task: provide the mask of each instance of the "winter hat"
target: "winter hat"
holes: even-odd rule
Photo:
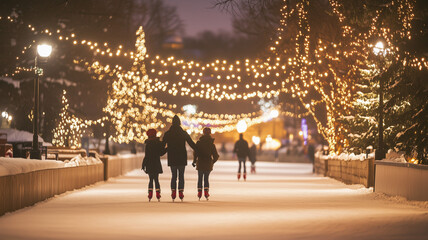
[[[208,135],[211,134],[211,129],[207,127],[203,129],[203,133],[204,135]]]
[[[180,118],[176,115],[175,115],[172,120],[172,125],[179,125],[177,126],[181,125],[181,123]]]
[[[157,131],[154,129],[148,129],[146,133],[149,138],[156,137],[156,135]]]

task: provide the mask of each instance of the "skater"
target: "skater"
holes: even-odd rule
[[[218,160],[219,156],[217,152],[216,148],[214,144],[214,138],[211,137],[211,128],[203,128],[203,134],[197,142],[196,145],[196,149],[194,152],[194,159],[192,165],[197,168],[198,174],[198,182],[197,186],[198,190],[198,195],[199,201],[202,195],[202,187],[204,187],[204,196],[208,201],[209,195],[209,177],[210,173],[213,169],[214,163]],[[204,184],[201,184],[203,180]]]
[[[170,166],[172,174],[171,185],[171,195],[173,202],[176,198],[177,182],[177,175],[178,177],[178,181],[179,197],[183,202],[184,194],[184,175],[185,167],[187,164],[187,153],[185,145],[186,141],[194,151],[195,149],[195,144],[188,133],[182,129],[181,124],[179,117],[175,115],[172,121],[172,125],[168,131],[164,135],[162,143],[167,146],[168,160],[168,166]]]
[[[251,173],[256,173],[255,162],[256,162],[257,148],[257,147],[254,143],[250,148],[249,153],[250,151],[249,158],[249,159],[251,163]]]
[[[243,134],[241,133],[240,132],[239,139],[235,144],[233,152],[236,153],[239,163],[238,173],[237,176],[238,180],[240,179],[241,175],[241,165],[243,165],[243,177],[245,181],[246,179],[246,167],[245,165],[247,156],[249,156],[249,150],[248,143],[247,141],[243,139]]]
[[[156,197],[159,202],[161,197],[160,193],[159,174],[163,173],[162,166],[161,167],[160,157],[166,153],[166,149],[160,140],[156,137],[156,133],[157,133],[155,129],[150,129],[146,132],[148,137],[148,138],[145,142],[146,146],[145,147],[145,154],[142,165],[142,170],[149,175],[148,196],[150,202],[153,196],[153,182],[155,182],[156,193]]]

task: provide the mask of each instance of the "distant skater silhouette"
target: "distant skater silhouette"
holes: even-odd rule
[[[187,132],[182,129],[181,124],[179,117],[175,115],[172,121],[172,125],[169,130],[165,133],[162,141],[167,147],[167,152],[168,166],[170,166],[172,174],[171,185],[171,196],[174,202],[176,197],[177,183],[177,175],[178,177],[178,181],[179,197],[182,201],[184,197],[184,176],[185,168],[187,164],[187,151],[185,145],[186,141],[194,151],[196,146],[196,145]]]
[[[238,172],[237,176],[238,180],[240,179],[241,175],[241,165],[243,165],[243,177],[245,181],[246,179],[246,169],[245,162],[246,164],[246,159],[249,155],[249,148],[248,143],[247,141],[243,139],[243,134],[241,133],[240,132],[239,139],[235,144],[233,152],[236,153],[239,163]]]
[[[256,173],[255,162],[256,162],[257,152],[257,147],[254,143],[250,148],[249,151],[250,155],[249,153],[249,159],[251,163],[251,173]]]

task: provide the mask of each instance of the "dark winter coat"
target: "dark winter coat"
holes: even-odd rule
[[[247,141],[243,139],[239,139],[235,144],[233,152],[237,154],[238,158],[247,158],[245,157],[249,156],[249,148],[248,143]]]
[[[168,157],[167,155],[168,162],[168,166],[187,166],[187,151],[185,145],[186,141],[192,149],[195,149],[195,144],[188,133],[182,129],[180,125],[173,124],[171,127],[164,135],[162,142],[167,145],[167,149]]]
[[[159,139],[160,138],[150,138],[145,141],[146,146],[145,147],[145,154],[142,165],[142,169],[148,174],[156,174],[163,173],[162,167],[161,165],[160,156],[165,155],[166,151],[165,147]]]
[[[214,163],[218,160],[219,156],[217,152],[216,148],[214,144],[214,139],[210,137],[212,136],[207,135],[203,135],[198,141],[196,144],[196,149],[194,152],[194,159],[193,163],[197,164],[196,165],[196,169],[202,171],[212,171]]]
[[[250,151],[249,157],[249,159],[253,165],[256,161],[257,149],[256,145],[252,145],[252,147],[250,147],[249,153]]]

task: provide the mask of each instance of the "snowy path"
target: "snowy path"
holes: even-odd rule
[[[81,190],[70,192],[28,208],[0,217],[0,239],[205,239],[425,239],[428,235],[428,209],[382,199],[361,186],[348,186],[334,180],[312,175],[310,164],[270,163],[259,162],[257,175],[249,175],[247,182],[236,180],[236,162],[218,162],[211,177],[211,201],[198,201],[196,195],[196,172],[190,165],[186,169],[185,201],[172,203],[169,196],[170,192],[169,188],[170,170],[164,165],[164,174],[160,176],[163,195],[160,203],[156,201],[149,203],[146,198],[147,176],[140,171],[134,171],[125,176]]]

